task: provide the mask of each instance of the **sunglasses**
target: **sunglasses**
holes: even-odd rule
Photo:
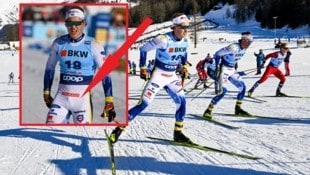
[[[191,26],[187,25],[176,25],[182,29],[190,29]]]
[[[244,39],[242,40],[246,41],[247,44],[250,45],[252,44],[253,40]]]
[[[84,21],[65,21],[65,25],[68,27],[76,26],[80,26]]]
[[[290,48],[285,47],[282,49],[288,50]]]

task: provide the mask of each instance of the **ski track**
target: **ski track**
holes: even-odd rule
[[[56,173],[56,164],[49,164],[45,165],[45,166],[40,173],[40,175],[48,174],[48,171],[51,166],[52,168],[51,175],[55,175]],[[59,158],[60,148],[62,147],[61,145],[57,145],[55,151],[54,149],[55,153],[53,156],[53,157],[55,160]]]
[[[93,151],[94,153],[94,155],[91,155],[96,157],[100,155],[97,151],[96,147],[97,148],[99,148],[98,151],[100,151],[100,147],[107,149],[107,147],[103,146],[103,142],[101,145],[102,145],[101,147],[99,141],[96,142],[92,141],[88,141],[88,145],[82,145],[85,147],[87,146],[86,150],[87,149],[89,149],[89,152]],[[93,136],[89,133],[85,127],[77,127],[82,130],[83,134],[82,135],[87,137],[88,138],[93,138]],[[96,159],[96,166],[93,167],[100,167],[100,162],[99,164],[98,159]],[[84,151],[85,148],[84,147],[82,151]],[[106,153],[108,153],[108,150],[106,150]],[[90,129],[89,126],[88,129]],[[94,149],[91,149],[92,148]]]
[[[38,147],[39,149],[42,143],[40,142],[39,144],[35,144],[33,145],[28,149],[24,151],[21,157],[20,157],[12,171],[9,173],[12,175],[16,173],[16,172],[24,162],[28,160],[37,150],[38,152]]]
[[[59,158],[59,156],[60,148],[63,146],[57,145],[56,152],[54,155],[54,158],[55,160]],[[54,163],[52,170],[52,174],[54,175],[56,172],[56,166]]]

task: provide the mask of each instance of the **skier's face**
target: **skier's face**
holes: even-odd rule
[[[76,39],[80,37],[81,36],[86,25],[85,21],[78,17],[72,17],[68,18],[65,22],[65,24],[67,28],[67,30],[69,34],[72,39]]]
[[[252,42],[253,41],[251,41],[247,39],[241,39],[241,44],[240,42],[242,49],[247,49],[249,47]]]
[[[286,47],[281,47],[280,51],[284,54],[286,54],[288,52],[289,48],[285,46]]]
[[[189,22],[184,22],[180,24],[175,26],[174,28],[174,32],[175,36],[179,39],[181,39],[187,36],[189,28]]]

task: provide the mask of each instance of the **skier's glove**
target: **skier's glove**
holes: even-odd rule
[[[140,67],[140,78],[146,81],[150,79],[150,77],[147,69],[144,65],[143,67]]]
[[[187,68],[188,66],[187,65],[183,65],[182,68],[182,78],[185,79],[190,79],[190,75]]]
[[[115,117],[116,117],[116,113],[114,108],[114,104],[110,102],[111,103],[106,103],[105,108],[104,106],[103,114],[102,112],[101,117],[106,118],[104,117],[108,117],[108,122],[110,122],[114,121]]]
[[[47,107],[50,108],[52,104],[53,100],[53,99],[50,94],[50,90],[44,90],[43,95],[44,100]]]

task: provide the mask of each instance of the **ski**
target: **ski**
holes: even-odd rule
[[[256,160],[261,158],[258,157],[251,156],[249,155],[241,154],[233,152],[231,152],[214,148],[197,144],[198,143],[189,144],[191,143],[177,142],[172,140],[159,138],[153,137],[146,137],[153,140],[162,141],[169,143],[173,145],[184,146],[189,148],[193,148],[205,151],[209,151],[218,153],[222,153],[227,155],[234,156],[247,159]]]
[[[207,89],[211,89],[213,87],[208,86],[207,88],[196,88],[184,89],[185,95],[186,95],[195,90],[199,90],[199,93],[197,94],[200,94],[196,96],[198,96]]]
[[[245,101],[257,103],[264,103],[268,101],[264,100],[263,100],[255,98],[244,96],[246,97],[242,100]],[[225,95],[227,96],[231,96],[233,99],[237,99],[236,94],[234,92],[230,91],[227,91],[229,92]],[[216,95],[215,92],[214,95]]]
[[[255,68],[252,68],[241,71],[239,72],[250,72],[254,70],[255,72],[257,70],[256,66]]]
[[[185,95],[186,95],[196,89],[193,88],[189,88],[191,89],[183,89],[185,93]]]
[[[238,74],[241,76],[245,76],[251,73],[256,72],[256,68],[252,70],[238,71]]]
[[[214,80],[213,82],[209,83],[207,88],[203,88],[202,91],[201,89],[199,93],[192,97],[191,101],[192,101],[204,92],[205,90],[210,89],[210,86],[214,84]]]
[[[258,115],[238,115],[227,113],[214,113],[214,114],[222,116],[238,117],[249,118],[258,118],[267,119],[278,120],[293,121],[299,121],[299,119],[284,118],[276,117],[270,117]]]
[[[249,98],[244,98],[243,101],[251,102],[258,103],[263,103],[268,102],[264,100],[260,100]]]
[[[248,98],[262,103],[264,102],[268,102],[268,101],[260,99],[255,97],[249,96],[245,96],[245,98]]]
[[[185,90],[184,88],[185,95],[186,95],[195,90],[204,90],[206,88],[190,88],[192,89],[187,89]]]
[[[200,95],[207,89],[209,88],[205,88],[203,89],[196,95],[192,97],[191,101],[192,101]]]
[[[191,92],[195,90],[201,90],[205,88],[190,88],[188,89],[184,89],[184,91],[186,95]]]
[[[240,127],[238,127],[226,124],[217,120],[213,118],[209,119],[202,116],[203,115],[193,114],[189,114],[189,115],[203,119],[207,121],[216,125],[218,125],[228,129],[240,129]]]
[[[179,92],[182,90],[184,90],[185,94],[186,95],[192,91],[195,90],[202,90],[207,89],[205,88],[197,88],[191,87],[193,88],[185,89],[186,84],[183,88],[178,91]],[[209,88],[215,83],[213,82],[209,82],[211,83],[207,83],[207,87],[208,89]],[[199,86],[203,85],[203,84],[202,82]]]
[[[271,97],[284,98],[310,98],[310,96],[295,96],[293,95],[281,96],[269,95],[271,96],[265,95],[267,96],[256,96],[259,97]]]
[[[114,146],[111,141],[110,142],[109,136],[106,129],[104,129],[105,134],[108,144],[109,151],[110,153],[110,157],[111,167],[112,175],[116,175],[116,170],[115,161],[114,150]]]
[[[128,100],[141,100],[140,96],[139,98],[137,97],[136,97],[128,97]]]
[[[194,74],[193,78],[192,76],[191,79],[184,85],[183,86],[179,91],[178,89],[178,93],[182,91],[182,89],[183,91],[185,87],[186,87],[194,81],[197,79],[195,78],[197,74]]]

